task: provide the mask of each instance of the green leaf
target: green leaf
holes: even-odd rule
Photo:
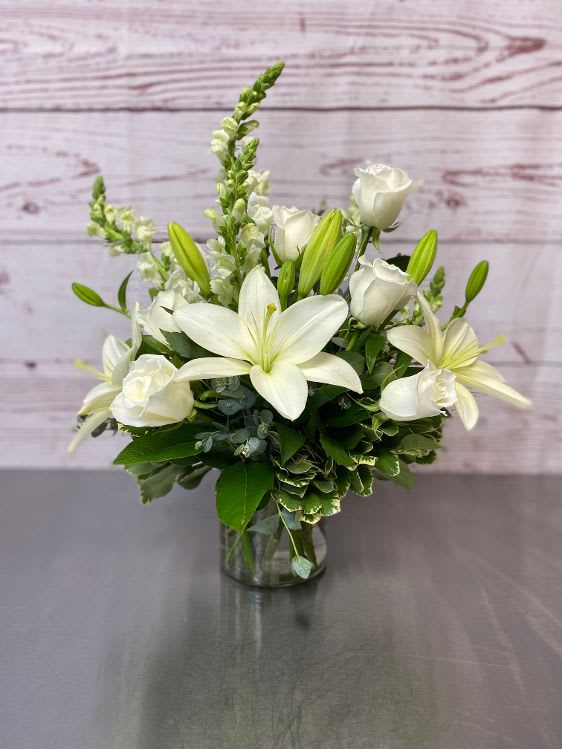
[[[293,557],[291,562],[291,566],[293,573],[300,577],[304,579],[308,579],[313,568],[312,564],[309,560],[302,556],[297,555]]]
[[[149,335],[143,335],[141,345],[137,351],[136,358],[138,358],[144,354],[157,354],[170,355],[169,347]]]
[[[140,488],[141,500],[144,505],[169,493],[184,470],[181,466],[168,465],[145,478],[141,477],[137,479]]]
[[[359,465],[354,471],[350,471],[350,479],[351,483],[350,487],[352,491],[361,496],[368,496],[372,491],[373,477],[371,471],[367,466]]]
[[[160,462],[193,456],[201,450],[195,447],[196,443],[196,435],[204,429],[201,424],[186,424],[172,430],[156,430],[150,433],[136,438],[120,452],[114,460],[114,464],[125,465],[141,462]]]
[[[395,476],[391,478],[393,482],[407,489],[411,489],[413,485],[415,480],[415,476],[411,471],[409,467],[404,461],[400,460],[400,469],[399,473]]]
[[[365,366],[365,359],[362,354],[357,351],[341,351],[335,355],[345,360],[349,364],[351,365],[358,375],[360,375],[363,373]]]
[[[303,446],[306,441],[304,435],[289,427],[283,424],[275,423],[274,427],[278,434],[280,447],[281,463],[283,465]]]
[[[364,391],[371,391],[379,388],[388,376],[393,373],[393,369],[389,362],[381,362],[375,366],[372,373],[363,375],[361,380]]]
[[[168,342],[173,351],[177,353],[182,357],[187,359],[200,358],[211,356],[210,352],[191,341],[185,333],[179,332],[161,331]]]
[[[119,287],[117,296],[119,305],[121,309],[126,310],[127,308],[126,294],[129,281],[133,271],[132,271],[124,278]]]
[[[273,534],[277,529],[280,523],[280,519],[278,514],[274,514],[270,516],[260,520],[256,523],[251,526],[246,530],[258,533],[268,535]]]
[[[320,441],[324,450],[337,464],[349,467],[351,466],[355,466],[355,462],[344,448],[340,445],[338,441],[325,434],[320,436]]]
[[[432,451],[436,450],[439,446],[438,442],[432,438],[421,434],[409,434],[403,437],[395,448],[397,452],[415,456],[421,455],[422,456],[427,454]]]
[[[394,373],[397,378],[401,378],[408,368],[413,358],[404,352],[399,351],[397,355],[395,364],[394,369]]]
[[[369,373],[371,373],[377,357],[384,346],[386,341],[385,337],[377,333],[371,332],[368,336],[365,345],[365,354],[367,369]]]
[[[246,527],[265,493],[271,490],[273,486],[274,475],[273,466],[268,462],[256,462],[244,463],[240,462],[223,470],[216,484],[216,504],[217,514],[222,523],[241,533]]]
[[[325,426],[339,428],[353,425],[369,418],[369,415],[364,408],[356,404],[354,404],[347,409],[342,410],[334,415],[327,418],[324,422]]]
[[[307,403],[307,410],[310,414],[316,412],[321,406],[337,397],[346,391],[344,387],[332,385],[322,385],[309,399]]]
[[[99,307],[105,307],[106,304],[98,293],[86,286],[75,281],[72,285],[72,290],[79,299],[89,305]]]
[[[388,451],[382,451],[377,457],[375,466],[377,470],[385,476],[390,478],[397,476],[400,471],[399,458],[394,452]]]

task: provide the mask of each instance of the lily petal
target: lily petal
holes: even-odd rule
[[[467,388],[457,382],[456,387],[457,400],[455,404],[458,414],[466,430],[472,430],[476,424],[479,416],[479,411],[477,403],[474,397]]]
[[[106,339],[103,345],[102,354],[103,367],[105,374],[111,376],[114,368],[124,356],[128,354],[130,350],[129,346],[122,340],[113,335],[109,335]]]
[[[531,405],[531,401],[501,380],[491,375],[480,367],[476,367],[473,365],[455,371],[457,381],[473,389],[501,400],[520,408],[529,408]]]
[[[392,345],[410,356],[416,361],[425,366],[429,361],[433,361],[432,357],[433,353],[433,348],[430,336],[425,329],[412,325],[404,325],[392,329],[387,332],[387,338]]]
[[[430,339],[432,348],[432,353],[430,357],[434,364],[439,365],[443,350],[443,335],[441,331],[439,320],[432,311],[430,306],[423,293],[418,291],[417,298],[423,313],[425,325],[425,329]]]
[[[250,369],[250,378],[255,389],[267,402],[271,404],[280,415],[292,421],[298,418],[305,408],[308,395],[308,388],[306,379],[299,366],[286,362],[277,362],[269,373],[265,373],[262,368],[256,365]]]
[[[261,329],[268,306],[273,305],[277,311],[271,318],[272,323],[281,310],[280,298],[276,289],[261,266],[255,266],[243,281],[240,291],[238,307],[238,314],[249,327],[253,326]]]
[[[477,360],[479,353],[479,343],[476,335],[473,329],[466,320],[456,318],[448,326],[444,338],[441,366],[455,370],[459,367],[468,366]]]
[[[363,391],[360,379],[356,372],[350,364],[340,357],[323,352],[321,352],[308,361],[298,365],[307,380],[320,383],[325,383],[344,387],[358,393],[362,393]]]
[[[68,452],[72,454],[84,440],[87,437],[99,426],[107,419],[111,417],[111,413],[107,408],[90,414],[81,425],[68,447]]]
[[[296,364],[308,361],[322,350],[347,317],[348,311],[348,305],[342,297],[333,294],[324,296],[319,295],[306,298],[287,308],[279,317],[271,335],[270,348],[274,357]]]
[[[478,373],[495,379],[501,382],[505,382],[505,378],[497,368],[485,361],[479,359],[469,366],[469,373]],[[458,373],[462,375],[465,370],[464,366],[454,370]]]
[[[244,359],[245,355],[239,343],[241,336],[241,327],[238,315],[230,309],[205,302],[199,302],[187,305],[175,311],[173,317],[176,324],[190,339],[207,350],[222,356]]]
[[[217,357],[208,357],[191,360],[181,367],[176,375],[175,380],[179,382],[184,381],[201,380],[214,378],[227,377],[248,374],[252,366],[248,362],[237,359]]]
[[[80,415],[85,415],[90,414],[100,409],[107,409],[115,397],[121,390],[121,386],[115,387],[112,383],[106,382],[101,382],[89,391],[84,398],[83,404],[80,410]]]

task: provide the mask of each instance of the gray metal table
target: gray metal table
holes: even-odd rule
[[[383,484],[372,499],[350,498],[329,525],[329,566],[325,576],[305,587],[276,591],[251,590],[221,576],[217,568],[217,532],[210,483],[191,495],[180,491],[145,508],[137,504],[134,482],[122,473],[108,472],[5,472],[0,475],[0,746],[4,749],[251,749],[337,749],[451,749],[558,748],[562,746],[562,508],[558,478],[421,477],[412,494]]]

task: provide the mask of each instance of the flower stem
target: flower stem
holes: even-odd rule
[[[359,259],[364,255],[373,231],[373,227],[363,227],[360,240],[357,256],[357,262],[356,260],[355,270],[358,270],[360,266]]]

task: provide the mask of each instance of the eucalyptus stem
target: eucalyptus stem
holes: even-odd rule
[[[276,503],[277,511],[280,518],[287,532],[290,539],[291,543],[295,556],[300,556],[294,540],[293,536],[285,519],[278,503]]]

